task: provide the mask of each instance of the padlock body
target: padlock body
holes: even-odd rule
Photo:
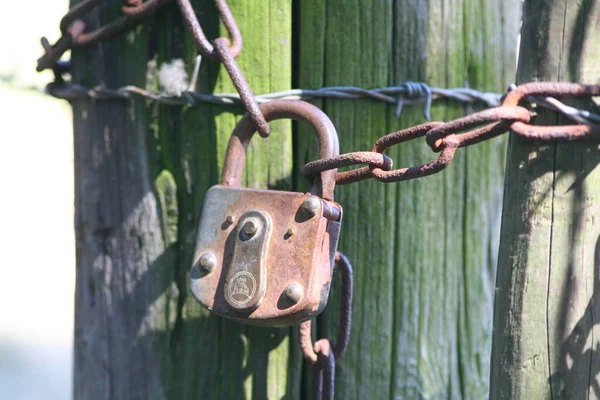
[[[236,188],[218,185],[208,190],[204,202],[190,279],[192,295],[205,307],[221,316],[254,325],[285,326],[301,322],[319,314],[325,306],[328,298],[341,222],[341,208],[336,204],[319,199],[318,206],[310,210],[315,214],[306,211],[307,197],[314,201],[316,196],[304,193]],[[332,216],[331,209],[335,209],[337,215]]]

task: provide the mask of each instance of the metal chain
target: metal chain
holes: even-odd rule
[[[216,56],[216,50],[211,42],[207,39],[191,5],[189,0],[177,0],[178,4],[188,28],[192,35],[196,46],[202,54],[213,58],[219,61],[219,57]],[[243,42],[242,36],[236,21],[226,1],[224,0],[214,0],[221,20],[224,24],[231,38],[231,46],[229,49],[231,56],[235,58],[241,53]]]
[[[572,115],[576,114],[582,123],[574,125],[539,126],[530,125],[531,111],[519,105],[522,100],[531,97],[591,97],[600,95],[600,85],[583,85],[570,83],[538,82],[520,85],[509,91],[500,106],[482,111],[448,122],[430,122],[389,134],[377,140],[371,150],[372,155],[368,156],[366,152],[349,153],[325,159],[320,159],[306,164],[302,171],[304,175],[310,177],[319,172],[355,165],[367,165],[367,166],[336,174],[336,184],[347,184],[370,178],[383,182],[393,182],[419,178],[437,173],[446,168],[451,163],[458,148],[468,146],[498,136],[510,130],[525,138],[539,140],[573,140],[600,139],[600,125],[596,120],[597,115],[566,106],[565,112]],[[424,136],[431,150],[440,154],[436,160],[421,165],[407,168],[392,169],[392,161],[378,156],[391,146]],[[565,105],[557,101],[549,101],[552,106],[560,108]],[[581,115],[587,115],[587,120]]]
[[[72,8],[62,19],[60,24],[62,36],[55,45],[51,45],[45,37],[41,41],[45,53],[38,61],[37,71],[48,69],[53,69],[58,77],[65,71],[65,66],[58,62],[61,56],[69,49],[94,44],[120,33],[171,0],[149,0],[143,3],[139,0],[125,0],[122,9],[123,17],[91,32],[85,34],[86,24],[80,19],[86,14],[106,0],[85,0]],[[235,60],[242,50],[242,36],[237,24],[225,0],[215,0],[220,19],[224,24],[230,34],[232,43],[226,38],[217,38],[211,44],[205,36],[189,0],[177,0],[178,5],[199,51],[205,55],[218,60],[222,62],[241,98],[242,102],[258,128],[258,132],[264,137],[269,136],[270,130],[268,124],[260,112],[258,104],[248,83]]]
[[[336,361],[340,359],[346,351],[350,336],[353,292],[353,271],[349,260],[340,252],[336,252],[335,265],[341,275],[341,294],[339,312],[338,334],[334,345],[328,338],[319,339],[313,346],[312,337],[312,320],[305,321],[299,325],[300,344],[304,357],[313,364],[312,384],[313,400],[319,400],[323,399],[330,400],[334,398],[335,369]]]
[[[61,38],[52,46],[44,36],[41,40],[45,53],[42,57],[38,59],[37,72],[47,69],[53,69],[60,72],[64,69],[58,61],[65,52],[70,49],[92,45],[117,35],[133,25],[141,19],[153,13],[160,7],[166,4],[172,0],[149,0],[144,3],[139,0],[125,0],[121,10],[124,16],[91,32],[85,33],[86,25],[82,20],[84,16],[97,6],[107,0],[84,0],[69,10],[59,23],[62,34]]]
[[[596,138],[600,116],[565,105],[550,96],[591,96],[582,85],[550,83],[537,83],[516,87],[508,94],[500,106],[446,123],[429,123],[387,135],[376,142],[371,152],[382,153],[390,146],[425,135],[429,146],[441,155],[435,160],[417,167],[391,170],[391,160],[381,156],[369,155],[364,152],[350,153],[331,159],[315,161],[304,166],[304,175],[311,175],[325,170],[354,165],[365,164],[369,166],[337,174],[337,182],[341,184],[354,182],[368,178],[374,178],[384,182],[391,182],[422,177],[441,171],[452,161],[457,148],[470,145],[499,135],[510,129],[525,137],[548,140],[563,139]],[[81,21],[81,17],[106,0],[84,0],[69,11],[62,19],[60,25],[63,35],[53,47],[42,37],[42,44],[46,52],[38,61],[38,70],[53,68],[58,78],[66,67],[57,62],[61,55],[70,48],[92,44],[117,34],[171,0],[124,0],[122,11],[125,16],[90,33],[85,33],[85,23]],[[176,0],[199,51],[222,62],[238,92],[239,98],[249,113],[262,137],[267,137],[270,132],[268,124],[260,111],[257,100],[235,60],[242,50],[242,36],[237,24],[225,0],[215,0],[219,15],[231,37],[231,47],[228,38],[217,38],[211,44],[204,34],[189,0]],[[433,90],[423,83],[407,82],[401,88],[401,94],[394,98],[384,89],[369,90],[349,87],[327,88],[336,95],[367,97],[389,102],[395,102],[397,106],[396,112],[399,116],[404,104],[422,101],[426,101],[425,116],[429,121],[431,102],[434,96]],[[527,125],[531,116],[528,110],[517,104],[526,97],[533,99],[537,104],[557,110],[583,125],[573,125],[565,128],[549,127],[534,127]],[[179,103],[178,99],[170,99],[150,93],[140,88],[128,87],[112,92],[104,89],[105,95],[124,96],[131,93],[173,104]],[[70,86],[70,93],[54,88],[56,94],[66,97],[71,96],[78,90]],[[185,99],[192,103],[201,95],[186,91]],[[487,96],[478,98],[492,104],[494,100]],[[91,92],[87,89],[86,94],[92,96]]]
[[[193,37],[198,50],[205,55],[217,59],[223,64],[231,79],[240,97],[243,104],[249,113],[254,123],[256,124],[258,133],[263,137],[267,137],[270,133],[269,125],[260,111],[259,106],[251,89],[247,81],[234,58],[242,51],[242,37],[236,22],[225,0],[215,0],[220,19],[224,24],[232,38],[232,46],[227,38],[218,38],[213,41],[212,46],[205,36],[189,0],[176,0],[179,6],[185,21]]]

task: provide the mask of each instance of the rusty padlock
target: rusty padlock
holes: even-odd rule
[[[255,131],[255,126],[247,115],[240,120],[229,141],[220,184],[212,187],[205,197],[190,280],[192,294],[202,305],[219,315],[252,325],[284,326],[304,321],[319,314],[326,305],[329,292],[343,209],[333,201],[336,170],[326,171],[317,176],[309,193],[263,190],[242,188],[241,183],[248,145]],[[311,126],[316,132],[320,147],[320,159],[339,154],[337,133],[329,118],[315,106],[301,101],[275,100],[259,106],[267,121],[286,118],[298,120]]]

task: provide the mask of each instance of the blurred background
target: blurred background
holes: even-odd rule
[[[59,36],[58,22],[68,8],[68,0],[45,0],[32,3],[13,1],[0,14],[0,134],[2,138],[0,149],[0,167],[2,182],[0,201],[0,241],[2,248],[0,263],[0,399],[68,399],[71,395],[73,316],[75,257],[73,221],[73,168],[71,111],[68,102],[54,99],[44,94],[44,86],[53,79],[52,72],[36,73],[36,60],[43,54],[39,38],[46,35],[52,44]]]

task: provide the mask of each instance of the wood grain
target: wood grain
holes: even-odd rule
[[[598,368],[597,341],[593,332],[597,319],[599,288],[598,283],[599,227],[597,222],[600,200],[597,143],[529,143],[513,135],[509,143],[494,323],[491,399],[561,398],[600,398],[600,388],[596,379]],[[598,21],[600,1],[554,1],[530,0],[525,2],[518,74],[518,82],[541,80],[595,83],[600,71],[600,54],[596,46],[600,33]],[[555,113],[541,112],[535,123],[554,124],[561,121]],[[589,101],[578,103],[584,107],[590,107]]]
[[[386,398],[484,398],[488,391],[488,382],[494,271],[499,228],[504,142],[499,140],[464,150],[443,174],[421,180],[387,185],[376,182],[366,182],[337,188],[337,200],[344,206],[344,222],[340,246],[354,264],[355,290],[352,336],[349,350],[336,370],[337,395],[343,399]],[[442,3],[422,1],[371,2],[347,1],[303,1],[299,6],[299,83],[300,87],[315,88],[325,85],[354,85],[364,87],[380,87],[400,84],[407,80],[424,81],[433,86],[469,86],[480,89],[502,91],[514,77],[515,45],[520,16],[519,1],[447,1]],[[369,149],[380,136],[424,121],[422,108],[406,106],[399,120],[394,115],[394,108],[369,101],[326,100],[317,102],[333,120],[338,130],[342,152]],[[403,145],[389,151],[398,167],[421,164],[435,157],[422,141]],[[299,128],[296,150],[297,167],[314,155],[314,143],[305,129]],[[333,336],[336,329],[336,294],[335,290],[325,313],[319,321],[319,334]],[[449,120],[471,110],[442,101],[432,109],[433,119]]]
[[[74,398],[107,399],[290,398],[300,398],[300,356],[288,339],[291,329],[269,329],[251,328],[212,316],[190,297],[188,287],[188,276],[203,197],[206,190],[217,182],[226,144],[236,122],[243,110],[210,106],[176,108],[136,102],[104,102],[82,101],[75,104],[77,275]],[[94,86],[100,84],[115,87],[131,84],[159,89],[153,79],[146,80],[147,62],[154,59],[158,66],[178,58],[186,60],[186,70],[191,73],[196,52],[176,5],[170,5],[127,34],[74,54],[75,81]],[[291,1],[260,2],[229,1],[244,36],[245,49],[238,61],[255,92],[260,93],[289,89],[291,85]],[[289,189],[292,183],[291,124],[285,121],[272,124],[273,134],[269,140],[254,140],[250,149],[245,180],[249,186]],[[204,57],[197,90],[204,92],[235,91],[224,69]],[[227,33],[220,27],[212,1],[194,1],[194,7],[209,38]],[[91,27],[116,18],[120,1],[112,1],[94,11],[89,18]]]

